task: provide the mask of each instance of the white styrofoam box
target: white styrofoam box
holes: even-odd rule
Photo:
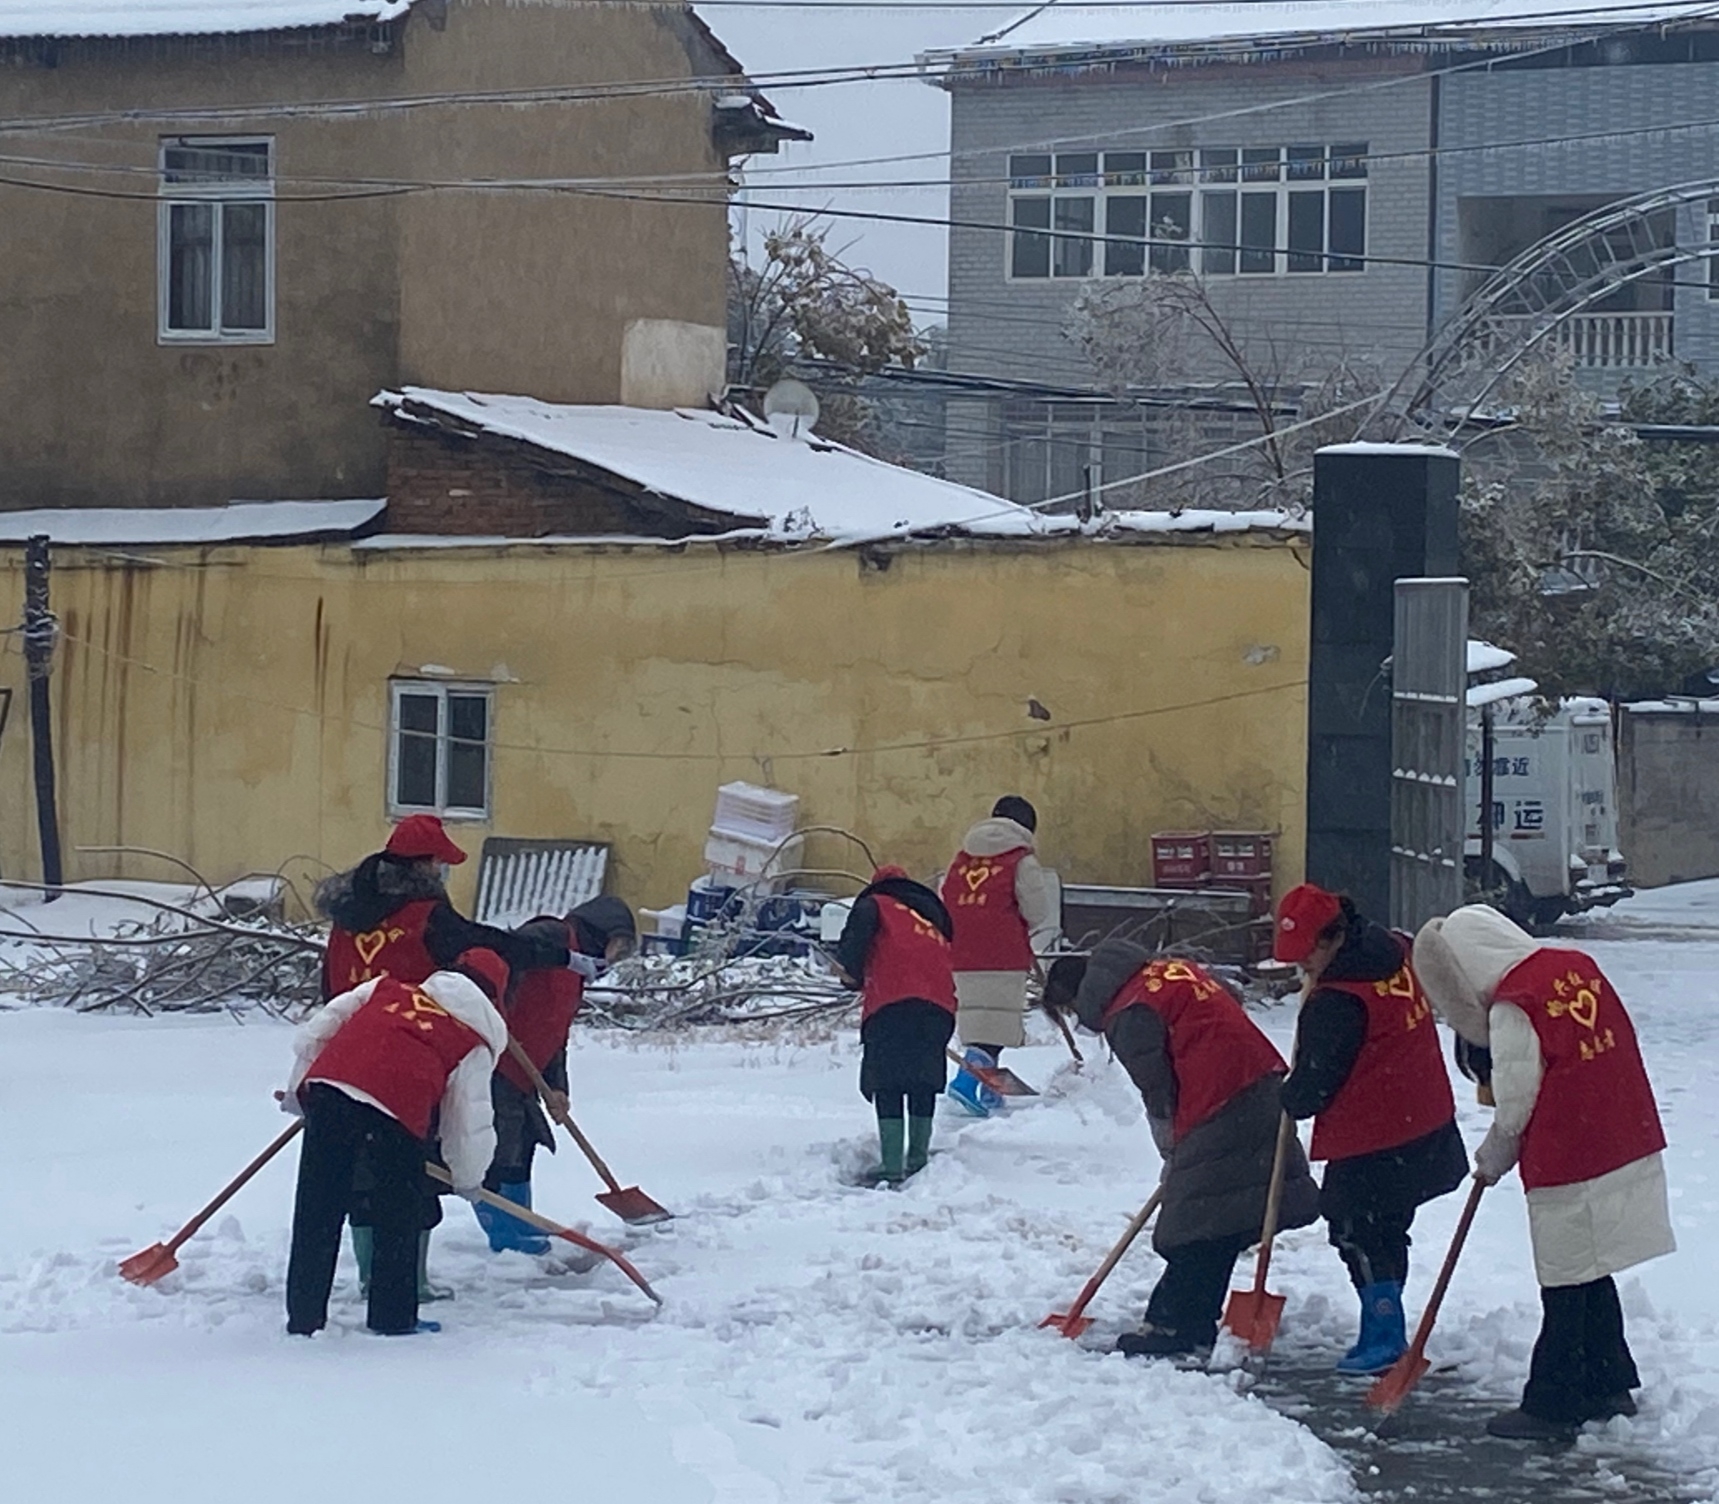
[[[639,915],[653,924],[655,935],[669,939],[677,939],[681,936],[686,916],[686,905],[681,903],[662,910],[655,910],[640,907]]]
[[[852,899],[839,899],[826,904],[819,910],[819,937],[822,942],[833,944],[839,940],[854,903]]]
[[[719,787],[712,831],[745,840],[779,842],[791,834],[797,824],[799,799],[797,795],[740,782],[735,782]]]
[[[805,839],[797,836],[783,844],[780,838],[765,840],[750,839],[713,828],[704,850],[705,861],[713,872],[732,878],[750,879],[760,877],[768,862],[772,877],[797,869],[800,865]]]

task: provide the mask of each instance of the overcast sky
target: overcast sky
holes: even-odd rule
[[[942,91],[912,78],[861,84],[839,84],[797,89],[766,84],[766,91],[780,115],[815,132],[811,144],[785,144],[779,156],[751,158],[747,182],[776,201],[944,218],[949,199],[945,187],[838,190],[816,186],[821,182],[946,178],[948,158],[849,169],[824,166],[863,158],[948,150],[948,98]],[[968,43],[1021,14],[1026,7],[1017,3],[990,9],[932,10],[903,6],[896,10],[820,11],[711,6],[700,11],[735,55],[754,75],[820,67],[907,62],[923,49]],[[918,323],[940,322],[947,279],[945,232],[937,227],[841,221],[832,230],[831,244],[852,244],[846,259],[871,271],[911,298]],[[776,211],[750,210],[752,231],[783,216]]]

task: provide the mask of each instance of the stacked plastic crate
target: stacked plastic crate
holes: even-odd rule
[[[696,949],[700,931],[714,922],[732,925],[747,917],[759,928],[761,917],[773,919],[786,904],[771,897],[784,885],[784,876],[800,867],[805,838],[793,835],[798,819],[798,796],[737,781],[718,788],[716,809],[704,851],[708,871],[690,886],[681,936],[683,950]]]
[[[1154,834],[1151,838],[1155,886],[1161,889],[1218,889],[1249,893],[1251,914],[1257,919],[1270,914],[1272,889],[1273,833],[1258,831],[1173,831]],[[1263,955],[1262,946],[1269,942],[1269,926],[1261,926],[1253,949]]]

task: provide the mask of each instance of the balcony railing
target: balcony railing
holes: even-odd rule
[[[1568,355],[1577,368],[1595,370],[1643,370],[1673,359],[1673,313],[1664,311],[1571,315],[1553,329],[1542,343]],[[1530,324],[1529,318],[1498,320],[1501,325]]]

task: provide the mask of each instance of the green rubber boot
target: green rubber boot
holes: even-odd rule
[[[354,1224],[350,1226],[350,1236],[358,1270],[361,1296],[368,1297],[373,1259],[374,1241],[373,1227]]]
[[[905,1179],[904,1156],[906,1124],[904,1119],[898,1118],[880,1119],[878,1124],[881,1153],[881,1162],[875,1178],[881,1183],[896,1184]]]
[[[908,1139],[905,1163],[906,1176],[912,1176],[925,1168],[928,1162],[934,1119],[930,1117],[908,1117]]]
[[[432,1283],[428,1273],[427,1262],[428,1250],[431,1233],[427,1228],[419,1233],[417,1270],[418,1298],[422,1304],[455,1298],[453,1288]]]

